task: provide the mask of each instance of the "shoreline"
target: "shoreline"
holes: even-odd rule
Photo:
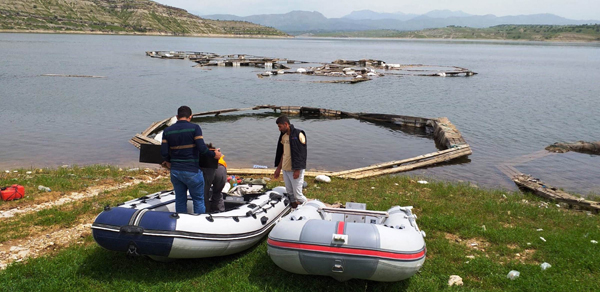
[[[522,43],[557,44],[563,43],[566,44],[600,44],[600,41],[596,40],[532,40],[522,39],[518,40],[512,39],[491,39],[475,38],[471,39],[467,38],[422,38],[400,37],[348,37],[296,35],[281,36],[269,35],[239,35],[217,34],[185,34],[181,35],[168,33],[154,32],[145,33],[137,32],[111,32],[89,31],[64,31],[44,30],[0,29],[0,33],[16,33],[39,34],[65,34],[88,35],[114,35],[137,36],[155,36],[178,37],[220,38],[246,38],[269,39],[283,39],[306,38],[332,39],[383,40],[423,41],[433,41],[482,42],[499,42]]]
[[[0,29],[0,33],[18,33],[41,34],[65,34],[88,35],[119,35],[130,36],[128,35],[137,36],[156,36],[179,37],[194,37],[217,38],[271,38],[275,39],[286,38],[294,38],[294,36],[256,35],[239,35],[217,34],[189,34],[181,35],[168,33],[154,32],[147,33],[135,32],[112,32],[90,31],[65,31],[43,30],[24,30],[20,29],[16,30],[10,29]]]
[[[371,40],[369,39],[378,40],[393,40],[416,41],[440,41],[475,42],[500,42],[523,43],[531,43],[554,44],[558,43],[573,44],[600,44],[600,41],[590,40],[591,41],[577,40],[532,40],[522,39],[518,40],[510,39],[489,39],[475,38],[471,39],[465,38],[421,38],[399,37],[344,37],[322,36],[311,36],[299,35],[294,38],[311,38],[334,39],[346,39]]]

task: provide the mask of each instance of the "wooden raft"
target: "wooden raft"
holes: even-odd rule
[[[387,123],[397,126],[406,126],[420,128],[430,127],[433,131],[433,138],[440,151],[429,153],[407,159],[392,161],[349,170],[335,172],[327,171],[305,171],[305,176],[313,177],[321,174],[348,179],[358,179],[407,171],[422,167],[429,166],[472,154],[472,150],[455,126],[445,117],[435,119],[429,118],[388,114],[368,113],[357,113],[312,107],[292,106],[259,105],[249,108],[227,109],[197,113],[192,115],[193,118],[210,115],[218,116],[223,113],[267,109],[284,114],[324,118],[352,118],[380,123]],[[172,117],[154,123],[143,132],[135,135],[129,142],[138,148],[143,144],[160,144],[161,142],[149,137],[160,129],[170,125],[173,119]],[[274,169],[259,169],[229,168],[227,173],[238,175],[270,175],[274,174]]]
[[[591,201],[583,198],[576,197],[570,194],[548,185],[538,179],[533,178],[531,175],[519,174],[512,177],[513,182],[520,188],[531,192],[541,197],[557,202],[565,203],[572,207],[579,209],[591,211],[597,214],[600,210],[600,202]]]

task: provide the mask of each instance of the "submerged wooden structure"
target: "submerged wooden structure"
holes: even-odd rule
[[[551,155],[556,155],[556,153],[543,150],[541,150],[536,152],[519,157],[498,165],[498,169],[513,181],[521,191],[527,191],[538,196],[555,202],[567,204],[569,207],[582,210],[592,211],[596,213],[600,212],[600,202],[597,202],[578,197],[549,185],[538,178],[523,173],[516,168],[518,165]]]
[[[208,67],[212,66],[223,67],[253,67],[267,70],[255,75],[259,78],[288,74],[298,74],[314,76],[337,78],[345,78],[322,81],[316,81],[316,83],[338,83],[353,84],[372,80],[372,77],[381,77],[385,74],[407,76],[429,76],[442,77],[473,76],[477,73],[465,68],[454,66],[448,66],[413,64],[390,64],[380,60],[369,59],[353,60],[346,60],[340,59],[327,63],[299,61],[282,58],[265,57],[243,54],[222,55],[206,52],[182,51],[147,51],[146,55],[153,58],[190,60],[196,63],[195,67]],[[306,64],[296,68],[292,71],[292,64]]]
[[[565,203],[574,208],[584,210],[592,211],[595,213],[600,213],[600,202],[592,201],[577,197],[549,185],[540,180],[529,175],[521,174],[516,174],[512,179],[519,188],[525,190],[530,191],[539,196],[555,202]]]
[[[354,169],[335,172],[327,171],[306,171],[304,176],[316,176],[320,174],[351,179],[358,179],[407,171],[440,163],[472,154],[471,149],[455,126],[446,118],[429,118],[387,114],[359,113],[311,107],[293,106],[260,105],[249,108],[229,109],[203,112],[193,114],[192,118],[235,112],[257,110],[271,110],[292,116],[344,118],[352,118],[369,121],[418,128],[428,128],[432,134],[437,147],[442,150],[417,156],[413,158],[391,161]],[[161,142],[149,137],[174,122],[174,117],[170,117],[154,123],[144,131],[135,135],[129,142],[138,148],[143,144],[151,144],[160,145]],[[269,175],[273,173],[273,169],[240,169],[228,168],[228,173],[232,174],[259,175]]]

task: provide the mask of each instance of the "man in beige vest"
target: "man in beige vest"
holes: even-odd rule
[[[292,207],[295,208],[297,205],[305,203],[307,200],[302,191],[304,180],[304,174],[306,166],[307,150],[306,134],[303,130],[297,129],[291,124],[287,116],[283,115],[276,120],[280,133],[278,141],[275,162],[276,169],[274,175],[277,179],[283,169],[283,176],[287,193],[294,196],[290,198]]]

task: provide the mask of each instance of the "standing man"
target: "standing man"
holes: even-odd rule
[[[161,154],[164,160],[163,165],[171,170],[170,175],[176,197],[176,213],[187,213],[187,192],[188,189],[193,201],[193,212],[197,214],[205,213],[204,196],[204,181],[202,172],[199,167],[199,155],[207,156],[218,160],[221,156],[220,150],[211,151],[205,144],[203,138],[201,129],[199,125],[191,123],[192,111],[188,106],[182,106],[178,108],[177,117],[177,122],[163,131],[163,138],[161,146]]]
[[[283,115],[276,120],[280,133],[278,141],[275,162],[276,169],[274,175],[277,179],[283,169],[283,176],[287,193],[294,196],[295,202],[293,199],[291,205],[294,209],[300,204],[308,201],[302,192],[304,174],[306,166],[307,149],[305,132],[291,125],[287,116]]]

